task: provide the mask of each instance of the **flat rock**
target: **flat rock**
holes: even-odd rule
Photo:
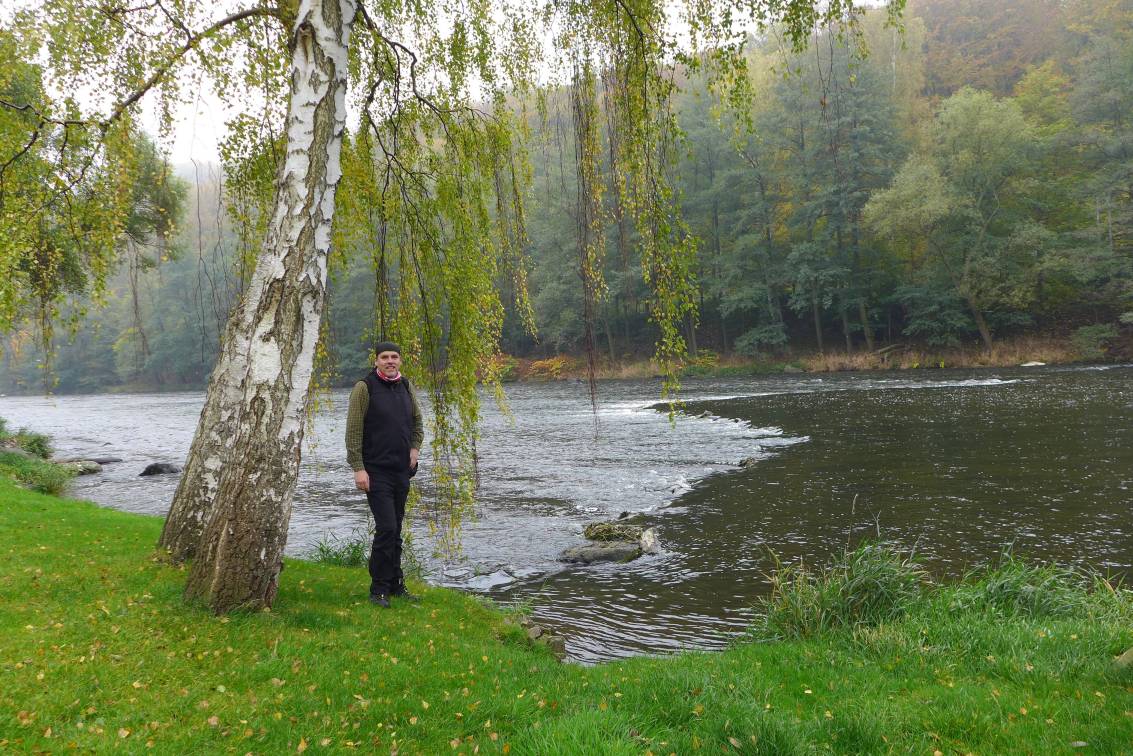
[[[181,472],[181,467],[177,465],[169,463],[151,463],[138,475],[143,476],[150,476],[164,474],[173,474]]]
[[[478,575],[468,580],[464,587],[476,591],[486,591],[498,586],[507,584],[515,581],[515,577],[506,572],[501,570],[488,574]]]
[[[560,555],[560,560],[565,562],[587,564],[598,562],[626,562],[634,559],[641,555],[642,551],[639,541],[616,541],[587,544],[569,548]]]
[[[442,573],[444,577],[458,580],[467,578],[472,576],[474,573],[473,569],[469,567],[445,567]]]
[[[77,475],[84,475],[93,474],[101,472],[102,468],[100,464],[91,460],[70,460],[57,463],[59,466],[71,471]]]

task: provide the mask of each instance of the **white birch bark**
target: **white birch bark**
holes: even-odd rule
[[[341,176],[340,155],[346,115],[347,59],[350,32],[356,9],[355,0],[301,0],[292,41],[292,70],[285,162],[278,177],[275,208],[245,301],[230,320],[225,349],[213,376],[182,486],[185,501],[212,499],[211,507],[203,505],[203,528],[186,589],[186,597],[206,602],[215,612],[270,606],[276,594],[297,474],[314,357],[325,298],[327,264],[336,186]]]
[[[251,330],[250,318],[258,309],[263,279],[255,279],[251,284],[259,284],[259,288],[248,288],[230,317],[223,336],[221,352],[211,375],[199,421],[158,545],[176,563],[195,557],[206,520],[215,498],[222,467],[226,461],[243,395],[242,384],[247,364],[249,334]]]

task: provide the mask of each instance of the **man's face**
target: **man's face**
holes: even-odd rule
[[[401,362],[401,358],[399,353],[394,351],[383,351],[377,355],[377,370],[387,377],[392,378],[398,374]]]

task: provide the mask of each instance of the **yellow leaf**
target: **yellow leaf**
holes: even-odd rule
[[[301,738],[297,747],[297,752],[302,753],[308,748],[308,744],[305,738]]]
[[[731,745],[739,750],[742,746],[742,743],[737,738],[733,737],[729,737],[728,740]]]
[[[131,733],[130,729],[125,728],[121,728],[117,731],[120,738],[128,738]]]
[[[418,718],[419,717],[413,716],[409,718],[409,723],[412,725],[416,725]]]
[[[207,723],[212,727],[216,727],[219,725],[219,721],[218,716],[214,715],[207,719]]]

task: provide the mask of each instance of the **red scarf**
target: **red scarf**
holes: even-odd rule
[[[395,383],[401,380],[402,377],[399,371],[393,378],[387,377],[381,370],[375,369],[377,376],[383,381],[387,383]]]

